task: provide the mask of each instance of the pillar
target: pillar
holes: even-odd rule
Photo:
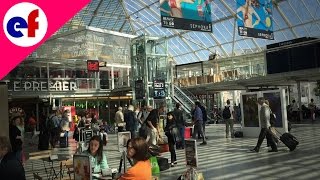
[[[0,136],[4,136],[9,137],[9,125],[8,108],[8,88],[6,84],[0,84],[0,100],[1,98],[0,105],[0,112],[1,116],[0,121],[1,124],[0,129]]]
[[[303,119],[302,109],[301,96],[301,82],[299,81],[297,81],[297,86],[298,94],[298,98],[297,96],[300,111],[299,112],[300,121],[304,120]]]

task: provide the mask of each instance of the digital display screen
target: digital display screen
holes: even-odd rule
[[[99,72],[99,61],[97,60],[87,60],[87,70],[93,72]]]
[[[154,99],[162,99],[166,97],[165,86],[165,81],[163,80],[154,80],[153,84],[154,90]]]

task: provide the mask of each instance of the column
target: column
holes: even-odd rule
[[[301,96],[301,82],[299,81],[297,81],[297,85],[298,95],[297,100],[299,101],[297,102],[299,106],[299,107],[300,112],[299,110],[300,121],[304,120],[303,119],[302,109]]]
[[[111,90],[115,89],[114,88],[114,68],[115,67],[111,66]]]
[[[0,136],[4,136],[9,137],[9,125],[8,108],[8,88],[6,84],[0,84],[0,100],[1,98],[0,105],[0,112],[1,116],[0,121],[1,124],[0,129]]]

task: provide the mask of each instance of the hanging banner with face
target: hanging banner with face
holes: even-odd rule
[[[240,36],[244,36],[258,38],[268,39],[273,40],[274,38],[273,28],[272,11],[273,6],[272,4],[272,0],[237,0],[237,17],[238,33]]]
[[[187,30],[207,32],[212,32],[211,6],[211,2],[214,0],[160,0],[161,22],[162,27]]]

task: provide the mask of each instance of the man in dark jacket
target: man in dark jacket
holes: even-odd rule
[[[3,180],[25,180],[25,172],[21,162],[16,158],[15,154],[11,152],[11,147],[10,142],[8,138],[4,136],[0,136],[0,179]]]
[[[202,127],[203,125],[203,131],[205,135],[205,128],[207,120],[207,113],[206,108],[202,105],[200,103],[200,107],[202,114],[203,118],[203,122]],[[198,133],[198,139],[201,139],[202,138],[199,132]],[[208,137],[204,137],[207,139],[208,139]]]
[[[178,102],[176,105],[176,107],[173,112],[173,113],[175,117],[177,127],[179,131],[179,137],[180,141],[176,143],[177,149],[184,149],[185,137],[184,139],[185,125],[185,120],[183,116],[183,111],[181,110],[181,106]]]

